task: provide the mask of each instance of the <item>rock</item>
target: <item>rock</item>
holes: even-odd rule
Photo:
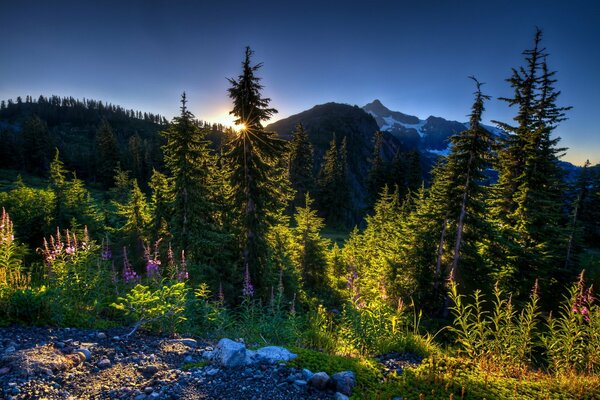
[[[91,352],[89,349],[85,348],[81,348],[77,350],[76,349],[76,353],[82,353],[85,358],[85,360],[89,360],[91,357]]]
[[[154,388],[150,386],[144,388],[144,393],[148,395],[152,393],[153,391],[154,393]]]
[[[195,339],[189,338],[182,338],[178,339],[173,339],[169,341],[172,343],[180,343],[189,347],[191,347],[196,348],[198,345],[197,341]]]
[[[220,340],[214,353],[213,360],[223,367],[230,368],[245,365],[246,359],[246,349],[244,344],[236,342],[226,338]]]
[[[308,381],[309,384],[317,389],[321,390],[325,390],[330,380],[330,379],[329,375],[325,372],[320,372],[313,374],[309,380]]]
[[[0,376],[3,375],[4,375],[10,372],[10,368],[8,367],[2,367],[4,368],[0,368]]]
[[[307,382],[304,380],[296,380],[295,379],[294,384],[300,387],[304,387],[307,386]]]
[[[192,363],[194,362],[194,358],[190,355],[188,355],[184,357],[184,362],[187,363]]]
[[[17,350],[16,349],[14,346],[10,346],[5,349],[4,354],[8,354],[13,353]]]
[[[121,340],[120,336],[115,336],[111,339],[114,341],[119,341]]]
[[[256,351],[250,350],[246,350],[245,359],[245,365],[251,365],[256,363],[257,361],[257,355]]]
[[[211,369],[207,369],[205,373],[206,373],[207,376],[213,376],[217,375],[220,371],[220,369],[218,368],[209,368]]]
[[[141,371],[144,376],[144,377],[149,378],[151,377],[159,371],[159,370],[158,366],[154,365],[148,365],[142,368],[141,367]]]
[[[312,372],[308,369],[304,368],[302,371],[303,376],[306,381],[307,381],[311,380],[309,379],[315,374]]]
[[[334,400],[349,400],[349,397],[339,392],[336,392],[334,396]]]
[[[110,360],[105,358],[105,359],[100,360],[97,364],[97,367],[101,369],[109,368],[111,366],[111,362]]]
[[[269,346],[258,349],[256,352],[256,359],[261,362],[266,362],[271,364],[275,364],[281,362],[287,362],[296,358],[297,358],[297,355],[282,347],[276,346]]]
[[[100,332],[97,334],[97,338],[102,340],[107,338],[107,337],[106,333],[102,332]]]
[[[353,388],[355,386],[356,380],[354,372],[350,371],[342,371],[344,372],[339,372],[333,375],[332,379],[335,384],[335,389],[339,392],[345,395],[350,396]]]

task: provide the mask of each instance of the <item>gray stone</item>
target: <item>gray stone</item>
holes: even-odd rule
[[[13,353],[17,350],[16,349],[14,346],[10,346],[5,349],[4,354],[8,354]]]
[[[107,338],[107,337],[106,333],[102,332],[100,332],[97,334],[97,338],[102,340]]]
[[[144,393],[148,395],[152,393],[154,390],[154,388],[150,386],[144,388]]]
[[[169,342],[176,343],[180,343],[189,347],[194,347],[194,348],[198,346],[198,344],[196,340],[191,338],[181,338],[177,339],[173,339]]]
[[[257,361],[257,352],[253,350],[246,350],[245,357],[245,365],[251,365],[256,363]]]
[[[306,381],[307,381],[311,380],[309,379],[315,374],[312,372],[308,369],[304,368],[302,371],[303,376]]]
[[[276,346],[268,346],[258,349],[256,352],[256,357],[257,361],[266,363],[275,364],[281,362],[287,362],[296,358],[297,358],[297,355],[282,347]]]
[[[108,359],[102,359],[97,363],[97,367],[101,369],[109,368],[111,365],[111,361]]]
[[[307,382],[304,380],[296,380],[295,379],[294,384],[300,387],[304,387],[307,386]]]
[[[336,392],[334,396],[334,400],[349,400],[349,397],[339,392]]]
[[[330,379],[329,375],[325,372],[320,372],[313,374],[311,378],[308,381],[309,384],[317,389],[321,390],[325,390],[330,380]]]
[[[356,380],[354,372],[350,371],[342,371],[344,372],[339,372],[333,375],[332,379],[335,384],[335,389],[339,392],[345,395],[350,396],[353,388],[355,386]]]
[[[189,363],[190,363],[194,362],[194,358],[190,355],[188,355],[184,357],[184,362]]]
[[[152,376],[158,372],[159,370],[158,366],[154,365],[150,364],[152,365],[147,365],[142,368],[141,371],[144,376],[144,377],[148,378]]]
[[[91,352],[89,349],[85,348],[80,348],[75,351],[75,353],[80,353],[84,355],[85,359],[85,360],[89,360],[91,357]]]
[[[221,366],[229,368],[245,365],[246,361],[246,349],[244,344],[236,342],[226,338],[220,340],[214,353],[213,360]]]

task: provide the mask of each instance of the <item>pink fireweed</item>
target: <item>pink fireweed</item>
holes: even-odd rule
[[[133,270],[131,264],[128,259],[126,247],[124,245],[123,250],[123,273],[122,271],[124,281],[127,283],[131,283],[138,282],[140,279],[136,272]]]
[[[161,240],[162,239],[158,239],[154,245],[154,250],[155,251],[151,252],[151,247],[148,245],[144,245],[144,257],[146,261],[146,272],[148,277],[151,278],[156,277],[160,275],[160,267],[161,263],[159,259],[158,251]]]
[[[107,261],[111,259],[112,257],[112,252],[110,247],[108,238],[102,240],[101,251],[101,258],[103,261]]]
[[[13,224],[8,214],[3,207],[2,209],[2,214],[0,220],[0,244],[11,245],[14,239],[13,230]]]
[[[253,297],[254,293],[254,288],[252,284],[250,275],[249,271],[249,267],[247,263],[246,263],[245,267],[245,271],[243,283],[243,296],[248,297]]]
[[[579,277],[579,280],[577,284],[577,294],[575,300],[573,304],[572,313],[581,315],[586,322],[590,322],[590,310],[595,298],[593,295],[593,286],[591,285],[586,290],[584,282],[584,272],[582,271]]]

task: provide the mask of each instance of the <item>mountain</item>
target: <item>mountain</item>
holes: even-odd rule
[[[426,119],[422,120],[415,116],[408,115],[397,111],[393,111],[389,109],[376,99],[362,108],[372,116],[378,124],[380,130],[388,132],[398,139],[406,148],[411,149],[416,148],[423,152],[427,152],[437,155],[445,155],[448,151],[449,138],[454,135],[468,129],[469,124],[456,121],[447,120],[443,118],[434,116],[430,116]],[[502,136],[506,134],[503,131],[497,128],[484,125],[486,129],[496,136]]]
[[[331,102],[316,106],[310,109],[283,119],[266,126],[267,130],[276,132],[283,138],[289,140],[296,125],[302,123],[314,148],[315,174],[319,171],[323,156],[334,136],[339,145],[344,137],[347,141],[349,180],[351,184],[354,207],[358,209],[365,206],[366,194],[365,183],[369,168],[369,159],[372,155],[374,145],[373,140],[375,132],[380,129],[375,119],[368,113],[359,107]],[[401,145],[400,141],[390,133],[384,133],[383,153],[385,158],[391,159]]]

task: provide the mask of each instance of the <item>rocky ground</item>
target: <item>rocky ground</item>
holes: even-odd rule
[[[237,399],[242,400],[275,399],[330,399],[337,395],[331,390],[317,390],[303,379],[303,371],[281,365],[260,364],[233,368],[221,368],[210,364],[206,365],[201,355],[207,350],[212,350],[213,343],[203,342],[191,339],[173,340],[145,335],[138,333],[129,340],[123,340],[126,329],[117,329],[104,332],[77,329],[13,328],[0,328],[0,399],[182,399]]]

